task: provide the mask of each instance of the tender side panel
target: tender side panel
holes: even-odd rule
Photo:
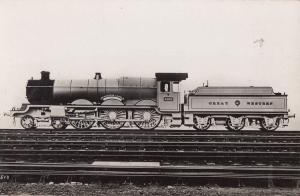
[[[267,96],[253,97],[249,96],[241,97],[237,97],[215,96],[189,96],[188,110],[190,111],[205,112],[209,111],[214,112],[287,112],[287,96]]]

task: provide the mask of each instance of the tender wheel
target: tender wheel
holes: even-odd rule
[[[275,131],[279,126],[279,120],[280,122],[279,118],[275,117],[276,118],[270,118],[266,117],[260,121],[261,129],[261,130],[266,131]]]
[[[133,119],[139,121],[135,121],[134,124],[138,127],[143,130],[151,130],[156,128],[159,124],[161,120],[162,116],[155,111],[156,110],[151,109],[147,109],[145,110],[137,110],[133,112]]]
[[[238,131],[242,130],[245,126],[245,119],[242,117],[231,117],[227,120],[226,124],[226,128],[229,130],[234,131]]]
[[[93,125],[95,122],[96,121],[92,119],[88,119],[72,120],[70,119],[69,121],[70,123],[75,129],[82,130],[90,129]]]
[[[100,124],[105,128],[111,130],[116,130],[121,128],[124,126],[126,118],[126,111],[124,110],[105,110],[100,114],[100,118],[104,120],[105,121],[100,121]]]
[[[20,122],[22,127],[25,129],[35,129],[36,127],[34,120],[34,118],[32,116],[28,115],[22,117]]]
[[[65,124],[66,123],[62,121],[62,119],[51,119],[51,126],[55,129],[64,129],[68,126]]]
[[[211,119],[207,116],[205,117],[197,115],[194,115],[194,128],[198,130],[203,131],[207,130],[211,125]]]

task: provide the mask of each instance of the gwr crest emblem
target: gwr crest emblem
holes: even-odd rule
[[[239,106],[241,102],[238,100],[236,100],[235,103],[236,106]]]

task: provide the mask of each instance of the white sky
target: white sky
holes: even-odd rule
[[[20,106],[25,100],[25,84],[30,77],[39,78],[41,69],[51,71],[51,79],[79,79],[92,78],[95,72],[102,72],[103,77],[135,76],[154,77],[154,72],[189,72],[189,78],[185,83],[185,88],[192,89],[209,80],[210,85],[227,86],[235,85],[244,86],[273,86],[275,91],[286,92],[289,96],[289,107],[292,113],[296,113],[299,117],[291,120],[290,129],[300,129],[300,5],[300,1],[209,1],[187,0],[107,0],[99,1],[61,0],[0,0],[0,93],[0,113],[9,111],[12,106]],[[261,47],[255,40],[264,40]]]

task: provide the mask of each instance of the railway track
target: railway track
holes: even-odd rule
[[[43,161],[62,162],[66,160],[91,162],[95,160],[132,160],[155,161],[169,161],[173,162],[178,160],[195,164],[204,163],[243,164],[254,165],[258,163],[279,165],[285,164],[298,165],[300,158],[300,134],[290,135],[295,132],[279,132],[279,135],[267,135],[262,132],[258,132],[249,131],[239,135],[229,132],[217,131],[212,134],[204,134],[204,132],[187,132],[181,130],[157,132],[135,130],[117,131],[96,130],[87,132],[70,130],[56,131],[57,130],[43,130],[36,130],[30,131],[24,130],[0,130],[0,160],[5,161],[10,160]]]
[[[0,163],[0,173],[3,180],[9,181],[9,180],[23,177],[31,179],[35,177],[44,177],[44,180],[52,180],[56,177],[60,177],[73,178],[73,180],[77,177],[123,177],[127,178],[138,177],[145,179],[146,178],[169,179],[167,178],[196,179],[203,179],[207,180],[212,179],[224,179],[222,180],[231,179],[256,179],[277,180],[275,179],[288,180],[300,180],[300,167],[287,167],[261,166],[257,167],[235,166],[175,166],[171,165],[167,166],[162,165],[156,166],[118,166],[82,164],[68,164],[62,163],[58,164],[40,163]]]
[[[97,130],[82,131],[66,130],[44,130],[0,130],[0,180],[2,175],[11,177],[20,176],[63,176],[126,177],[148,177],[216,179],[287,179],[298,180],[300,176],[300,151],[300,132],[290,131],[282,131],[271,133],[252,131],[238,132],[216,131],[200,132],[181,130],[150,131],[130,130],[115,131]],[[119,161],[130,162],[134,161],[145,162],[159,162],[161,167],[140,167],[102,166],[90,165],[95,161]]]
[[[282,152],[232,152],[198,151],[187,152],[177,151],[125,151],[119,151],[105,150],[103,151],[95,150],[31,150],[2,150],[0,153],[1,161],[30,161],[41,162],[45,161],[50,162],[64,162],[68,160],[70,162],[92,162],[96,160],[133,161],[158,161],[175,163],[180,162],[184,162],[187,164],[222,164],[224,165],[228,164],[233,165],[235,164],[252,165],[262,164],[267,165],[299,165],[300,153]]]
[[[19,132],[17,133],[0,133],[0,140],[25,140],[38,141],[42,140],[47,141],[75,141],[79,140],[84,141],[108,141],[112,140],[127,141],[160,141],[189,142],[187,141],[194,142],[261,142],[296,143],[300,143],[300,135],[260,135],[254,134],[254,135],[220,134],[180,134],[169,133],[165,134],[147,133],[148,134],[140,133],[128,133],[124,132],[115,134],[115,133],[75,133],[38,133],[40,132],[28,133]]]
[[[73,149],[82,150],[120,150],[134,150],[136,149],[145,151],[154,150],[163,150],[168,151],[172,150],[181,151],[234,151],[269,152],[300,152],[300,143],[278,143],[274,142],[270,143],[242,142],[196,142],[192,141],[186,142],[146,141],[79,141],[41,141],[19,140],[0,140],[0,150],[11,150],[26,149],[30,150],[35,149],[41,150],[54,149],[69,150]]]
[[[52,128],[48,129],[47,127],[42,129],[34,129],[30,130],[18,129],[0,129],[0,134],[11,133],[39,133],[62,134],[98,134],[96,133],[105,134],[125,134],[123,133],[132,134],[179,134],[183,135],[187,134],[198,135],[221,135],[219,134],[225,135],[229,135],[233,134],[238,135],[286,135],[284,136],[292,135],[292,136],[296,135],[300,136],[300,131],[295,130],[295,131],[282,130],[278,130],[273,132],[271,131],[269,132],[257,130],[244,130],[235,132],[226,130],[214,130],[202,131],[198,131],[194,129],[163,129],[147,130],[143,130],[128,128],[120,130],[93,129],[85,130],[63,129],[65,130],[56,130]]]

